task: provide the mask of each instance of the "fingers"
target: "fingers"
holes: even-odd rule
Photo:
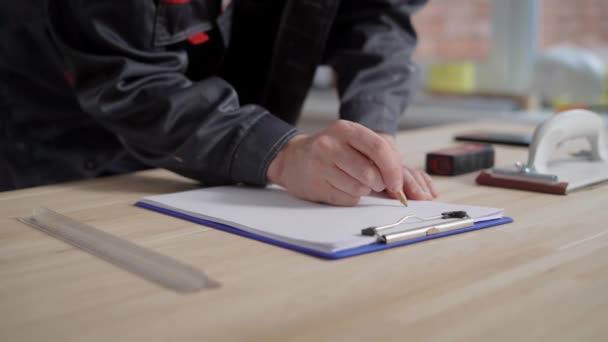
[[[424,200],[423,191],[419,187],[418,183],[416,179],[408,169],[404,167],[403,170],[403,176],[404,182],[403,189],[405,193],[409,199],[418,200]]]
[[[424,199],[429,200],[433,198],[433,197],[423,176],[422,177],[422,172],[415,170],[410,170],[416,180],[418,184],[419,189],[423,192],[424,196]]]
[[[361,184],[378,192],[382,191],[386,188],[381,174],[375,164],[355,150],[348,146],[346,150],[336,156],[334,162],[338,168],[355,179]]]
[[[334,167],[328,171],[327,180],[333,187],[353,197],[359,198],[359,197],[368,195],[372,189],[369,187],[363,184],[345,172],[338,168]]]
[[[398,152],[398,148],[396,142],[396,138],[392,135],[384,133],[379,133],[379,134],[384,140],[388,142],[392,149]]]
[[[432,200],[437,196],[437,192],[432,183],[431,179],[424,172],[413,169],[407,167],[403,167],[404,186],[404,190],[409,198],[416,200]]]
[[[427,185],[427,186],[431,193],[434,199],[438,197],[439,195],[438,189],[436,187],[430,176],[425,172],[421,172],[422,175]]]
[[[337,188],[328,182],[324,190],[323,191],[324,195],[324,199],[322,202],[333,205],[342,206],[354,206],[359,202],[360,198],[359,196],[353,196]]]
[[[355,149],[374,162],[381,174],[385,185],[387,189],[394,192],[399,192],[403,185],[402,172],[400,158],[399,154],[390,145],[387,141],[374,132],[363,126],[358,124],[346,121],[340,121],[334,125],[337,129],[342,130],[347,142]]]

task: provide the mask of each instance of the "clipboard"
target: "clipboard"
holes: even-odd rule
[[[140,201],[134,204],[136,206],[206,226],[269,244],[295,251],[324,259],[341,259],[398,247],[449,236],[497,226],[513,222],[512,218],[508,217],[478,222],[472,226],[468,227],[410,239],[387,244],[377,242],[371,244],[329,253],[303,247],[293,244],[287,243],[263,236],[251,233],[228,225],[188,215]]]

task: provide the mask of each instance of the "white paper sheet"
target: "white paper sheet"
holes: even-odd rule
[[[464,210],[477,222],[502,217],[504,209],[451,204],[432,201],[408,201],[409,207],[405,208],[399,201],[377,196],[365,196],[356,207],[339,207],[314,203],[295,198],[280,187],[258,188],[231,186],[206,188],[176,193],[146,197],[142,202],[188,215],[224,224],[276,240],[328,253],[375,243],[375,238],[361,235],[361,229],[371,226],[378,226],[394,223],[407,214],[422,217],[435,216],[447,211]],[[441,221],[442,220],[420,222],[414,219],[407,221],[395,229],[402,230]]]

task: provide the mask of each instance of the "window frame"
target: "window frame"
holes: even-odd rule
[[[490,46],[488,57],[485,61],[478,64],[477,80],[477,89],[484,92],[503,93],[522,95],[529,93],[529,86],[538,50],[541,16],[541,0],[492,0],[491,30],[490,37]]]

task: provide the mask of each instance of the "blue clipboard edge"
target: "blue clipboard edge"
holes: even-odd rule
[[[191,216],[139,201],[135,203],[135,206],[147,209],[178,218],[221,230],[230,233],[242,236],[262,242],[273,245],[326,259],[340,259],[359,255],[412,244],[428,240],[440,238],[447,236],[488,228],[513,222],[513,218],[507,217],[475,223],[474,226],[428,236],[411,239],[390,244],[384,244],[376,243],[344,250],[332,253],[327,253],[283,242],[248,232],[223,224]]]

